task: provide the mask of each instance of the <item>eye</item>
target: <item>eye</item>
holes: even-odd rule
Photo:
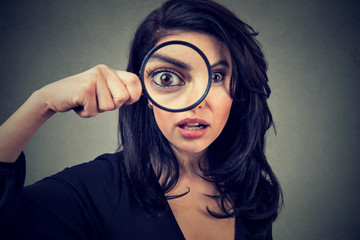
[[[174,73],[168,71],[164,71],[162,70],[154,73],[153,74],[153,82],[158,85],[162,87],[183,86],[181,85],[184,85],[184,81]]]
[[[216,83],[221,82],[224,80],[224,74],[220,72],[213,72],[212,75],[212,83]]]

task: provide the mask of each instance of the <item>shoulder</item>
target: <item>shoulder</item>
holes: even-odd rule
[[[102,209],[102,212],[108,212],[111,216],[111,212],[121,197],[124,188],[128,188],[128,184],[124,176],[121,165],[122,157],[122,153],[115,153],[113,154],[103,154],[91,161],[74,166],[66,168],[62,171],[54,175],[45,178],[36,183],[26,187],[25,192],[26,198],[37,199],[42,202],[51,199],[51,201],[62,202],[70,204],[74,203],[78,206],[84,206],[84,209]]]
[[[122,153],[113,154],[104,154],[89,162],[66,168],[62,171],[56,174],[43,179],[36,183],[28,186],[24,190],[21,212],[21,216],[24,221],[30,223],[33,232],[43,232],[43,226],[47,226],[48,230],[45,232],[53,236],[54,228],[60,232],[77,233],[86,235],[93,234],[98,235],[102,233],[113,217],[128,185],[121,168]],[[82,229],[87,229],[87,232],[82,232]]]
[[[62,171],[54,175],[47,177],[36,183],[26,188],[33,192],[35,188],[40,190],[38,191],[45,192],[41,189],[52,189],[51,193],[58,192],[60,195],[62,191],[70,196],[76,196],[82,198],[97,198],[100,196],[109,196],[108,200],[112,200],[113,201],[120,196],[124,183],[127,187],[122,168],[122,153],[104,154],[99,156],[91,161],[70,167],[66,168]]]
[[[110,154],[110,153],[103,154],[91,161],[70,167],[66,168],[52,177],[69,180],[72,182],[81,181],[90,185],[104,183],[108,184],[117,182],[121,181],[123,176],[122,163],[122,153],[120,152]]]

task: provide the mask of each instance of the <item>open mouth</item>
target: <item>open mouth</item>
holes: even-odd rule
[[[188,130],[194,131],[203,129],[207,127],[209,125],[207,125],[200,123],[186,123],[178,125],[179,127],[183,129]]]
[[[181,134],[184,138],[193,139],[199,138],[205,135],[209,126],[211,126],[205,120],[198,118],[186,118],[177,123],[177,126],[179,130],[180,136]]]

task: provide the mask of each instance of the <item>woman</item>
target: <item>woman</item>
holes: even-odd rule
[[[127,71],[117,71],[101,65],[79,74],[48,85],[34,93],[15,114],[0,127],[0,138],[1,184],[5,186],[1,193],[1,234],[12,239],[29,237],[35,239],[238,239],[271,239],[271,225],[277,216],[281,198],[281,190],[264,154],[264,134],[272,124],[272,118],[266,100],[271,92],[267,84],[266,64],[262,53],[254,37],[256,33],[228,10],[214,2],[201,0],[191,1],[170,0],[151,13],[137,29],[131,48]],[[73,109],[82,117],[92,117],[98,113],[119,108],[119,135],[122,141],[118,153],[104,155],[91,162],[67,169],[22,190],[24,175],[24,156],[21,152],[30,138],[43,123],[55,113]],[[160,43],[172,40],[179,40],[192,43],[203,51],[209,60],[213,77],[211,89],[206,99],[193,109],[178,113],[170,113],[158,108],[141,95],[142,89],[138,75],[142,61],[149,50]]]

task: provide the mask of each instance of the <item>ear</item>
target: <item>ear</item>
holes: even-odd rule
[[[153,107],[152,103],[148,100],[148,107],[151,109],[153,109]]]

